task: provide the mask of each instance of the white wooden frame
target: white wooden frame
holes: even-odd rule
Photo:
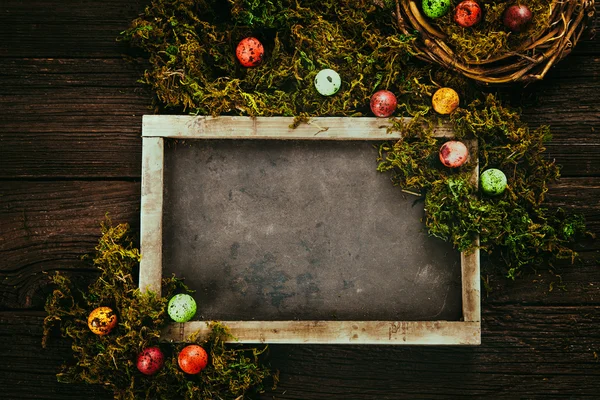
[[[391,124],[387,119],[371,118],[349,118],[327,117],[315,118],[292,129],[294,119],[290,117],[241,117],[169,116],[147,115],[143,118],[143,145],[141,215],[141,255],[139,286],[142,291],[151,290],[160,295],[162,275],[162,237],[164,138],[191,139],[259,139],[330,140],[388,140],[401,137],[398,132],[387,132]],[[429,345],[478,345],[481,340],[480,307],[480,272],[479,250],[461,254],[462,296],[462,321],[222,321],[239,343],[386,344]],[[163,339],[183,341],[196,331],[207,333],[209,329],[207,321],[192,321],[185,323],[173,323],[163,333]],[[434,135],[441,138],[454,136],[449,128],[442,125],[435,130]],[[479,172],[476,162],[471,179],[477,184]]]

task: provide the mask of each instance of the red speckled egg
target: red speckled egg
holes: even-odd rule
[[[439,152],[439,156],[442,163],[446,166],[452,168],[456,168],[461,166],[467,161],[469,154],[467,147],[463,143],[459,141],[448,141],[442,145]]]
[[[149,347],[144,350],[138,355],[137,360],[137,367],[140,372],[146,375],[153,375],[159,371],[163,367],[164,363],[164,356],[160,348],[156,347]]]
[[[88,326],[91,331],[95,334],[102,336],[109,334],[113,330],[117,324],[117,317],[115,312],[111,308],[107,307],[98,307],[91,312],[88,318]]]
[[[263,58],[264,54],[264,48],[261,42],[257,39],[253,37],[248,37],[240,41],[237,47],[236,51],[236,55],[239,61],[243,66],[248,67],[254,67],[260,64]]]
[[[208,361],[208,355],[202,347],[198,345],[189,345],[184,348],[180,351],[178,358],[178,363],[180,367],[185,373],[190,374],[197,374],[201,372],[207,365]]]
[[[387,90],[380,90],[373,94],[370,101],[370,106],[371,110],[375,116],[380,117],[389,117],[395,112],[397,104],[397,100],[394,94]]]
[[[482,17],[482,11],[480,5],[476,1],[470,0],[465,0],[458,4],[455,9],[454,18],[455,22],[459,25],[466,28],[471,27],[475,25],[481,21]]]

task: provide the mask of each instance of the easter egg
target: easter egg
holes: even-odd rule
[[[532,13],[528,7],[524,5],[519,4],[507,7],[503,15],[503,24],[509,29],[514,32],[519,32],[523,30],[529,23],[532,19],[533,16]]]
[[[101,336],[109,334],[114,328],[117,324],[117,317],[115,312],[111,308],[107,307],[98,307],[91,312],[88,318],[88,327],[93,333]]]
[[[163,367],[164,363],[164,355],[161,350],[157,347],[150,347],[145,349],[138,355],[136,365],[140,372],[146,375],[153,375],[159,371]]]
[[[338,73],[331,69],[324,69],[318,72],[314,80],[314,84],[316,89],[321,95],[328,96],[335,94],[340,89],[341,85],[341,79]]]
[[[375,116],[380,117],[389,117],[395,112],[397,104],[397,100],[394,94],[387,90],[380,90],[373,94],[370,101],[370,106],[371,110]]]
[[[433,18],[438,18],[443,16],[449,11],[450,7],[450,0],[422,0],[422,9],[426,16]]]
[[[196,312],[197,307],[195,301],[191,295],[185,294],[177,294],[170,299],[167,310],[169,315],[174,321],[179,322],[186,322],[193,318]]]
[[[432,100],[432,105],[435,111],[440,114],[449,114],[457,108],[459,104],[459,97],[456,91],[450,88],[445,87],[437,90],[434,94]]]
[[[506,188],[507,184],[507,179],[505,174],[501,170],[492,168],[486,170],[481,174],[480,179],[480,184],[483,192],[487,195],[493,196],[498,195],[503,193]]]
[[[178,362],[179,366],[185,373],[193,375],[199,373],[207,366],[208,362],[208,354],[201,346],[197,345],[189,345],[182,349],[178,356]]]
[[[261,42],[257,39],[253,37],[248,37],[241,40],[237,46],[236,55],[238,59],[242,66],[247,67],[254,67],[260,64],[264,56],[264,48]]]
[[[459,25],[466,28],[471,27],[475,25],[481,21],[482,17],[482,11],[480,5],[476,1],[470,0],[465,0],[458,4],[455,9],[454,14],[454,21]]]
[[[459,141],[448,141],[442,145],[439,152],[439,156],[441,161],[446,167],[455,168],[459,167],[467,161],[469,154],[467,147],[463,143]]]

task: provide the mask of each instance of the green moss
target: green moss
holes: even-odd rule
[[[185,344],[171,344],[159,342],[161,329],[169,322],[166,310],[167,300],[177,292],[189,292],[186,286],[176,278],[164,278],[162,290],[165,297],[158,297],[152,292],[141,293],[135,284],[132,274],[141,259],[138,250],[133,247],[128,225],[123,224],[113,227],[106,223],[102,228],[102,233],[93,262],[100,272],[98,279],[85,290],[76,289],[67,276],[58,273],[51,278],[56,286],[46,305],[47,316],[44,322],[44,347],[52,330],[57,328],[63,336],[71,339],[73,360],[69,365],[65,365],[57,376],[59,381],[98,384],[113,392],[115,398],[124,399],[150,398],[155,399],[183,398],[190,399],[235,399],[261,390],[267,378],[272,380],[277,378],[260,362],[259,357],[267,348],[262,349],[225,344],[224,340],[232,337],[226,327],[218,323],[212,323],[212,333],[207,337],[194,336]],[[188,376],[178,368],[177,359],[178,352],[189,342],[202,345],[210,355],[209,366],[198,375]],[[108,306],[117,312],[118,326],[107,336],[97,336],[90,331],[87,325],[87,317],[92,310],[100,306]],[[165,355],[165,365],[156,375],[149,377],[142,375],[137,369],[135,364],[138,354],[148,346],[159,346]]]
[[[409,126],[396,126],[407,134],[397,143],[380,146],[379,171],[391,171],[395,184],[420,193],[425,197],[426,224],[432,235],[452,242],[461,252],[474,249],[474,240],[479,236],[482,248],[501,260],[506,274],[513,279],[523,268],[546,264],[558,258],[575,259],[574,243],[588,233],[581,215],[568,215],[562,210],[549,210],[542,206],[548,185],[559,178],[559,168],[544,156],[545,144],[551,137],[546,126],[531,131],[520,119],[519,113],[500,104],[493,95],[489,95],[483,102],[478,100],[451,114],[451,123],[458,138],[477,141],[481,171],[489,167],[502,169],[508,177],[508,188],[501,196],[489,197],[480,193],[471,179],[472,161],[455,170],[443,168],[438,158],[439,140],[433,137],[431,127],[423,129],[423,124],[417,119]]]
[[[154,0],[141,17],[134,21],[121,37],[147,52],[150,64],[143,81],[152,87],[159,105],[170,111],[217,115],[295,116],[293,127],[313,116],[370,116],[369,99],[376,90],[387,89],[395,93],[399,103],[396,115],[413,117],[412,122],[404,125],[399,118],[392,129],[404,131],[405,137],[396,143],[381,145],[379,171],[391,173],[393,182],[407,192],[424,196],[428,213],[426,223],[432,235],[451,241],[461,250],[472,248],[472,240],[479,233],[484,249],[496,252],[511,277],[524,266],[539,263],[540,255],[573,256],[569,248],[583,230],[583,224],[573,223],[572,228],[558,229],[558,220],[543,205],[548,185],[559,177],[559,168],[543,156],[550,133],[547,126],[532,130],[520,120],[519,112],[503,106],[481,92],[481,88],[452,72],[419,61],[413,51],[416,37],[400,33],[393,12],[396,1],[324,0],[231,0],[227,1]],[[461,95],[461,107],[450,116],[457,137],[478,140],[481,168],[493,167],[502,169],[509,178],[508,190],[499,198],[486,198],[468,181],[469,164],[453,171],[443,168],[437,154],[440,143],[432,134],[433,128],[444,120],[431,111],[431,95],[440,86],[451,86]],[[514,2],[489,0],[481,2],[486,10],[485,23],[473,29],[464,29],[451,22],[452,13],[434,22],[452,38],[462,57],[486,58],[491,49],[508,51],[546,27],[549,15],[549,3],[543,0],[523,0],[534,12],[534,20],[529,29],[520,34],[507,34],[500,22],[504,8]],[[248,36],[258,37],[266,48],[264,63],[254,68],[241,68],[235,57],[235,48],[239,40]],[[323,98],[313,87],[314,76],[321,68],[332,68],[342,76],[342,87],[336,95]]]
[[[361,1],[235,1],[224,2],[219,0],[198,2],[179,0],[155,0],[146,9],[145,15],[133,21],[132,26],[122,34],[122,39],[148,52],[151,67],[144,74],[143,81],[152,87],[159,103],[169,108],[204,114],[281,115],[362,115],[369,111],[366,105],[372,92],[383,87],[402,93],[406,101],[415,96],[405,86],[411,82],[414,72],[406,64],[410,56],[412,37],[399,36],[390,9]],[[240,39],[248,36],[256,36],[265,46],[266,56],[263,64],[254,68],[241,67],[235,57],[235,48]],[[339,95],[324,100],[313,88],[314,76],[322,68],[332,68],[342,76],[343,85]]]

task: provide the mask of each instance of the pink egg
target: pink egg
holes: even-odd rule
[[[442,163],[446,166],[452,168],[456,168],[461,166],[467,161],[469,154],[467,147],[463,143],[459,141],[448,141],[442,145],[439,152],[439,156]]]
[[[370,106],[371,110],[375,116],[380,117],[389,117],[395,112],[397,104],[397,100],[395,96],[392,92],[385,90],[380,90],[373,94],[370,101]]]
[[[146,375],[153,375],[161,369],[164,364],[164,356],[160,348],[156,347],[150,347],[145,349],[138,355],[137,360],[137,367],[140,372]]]

